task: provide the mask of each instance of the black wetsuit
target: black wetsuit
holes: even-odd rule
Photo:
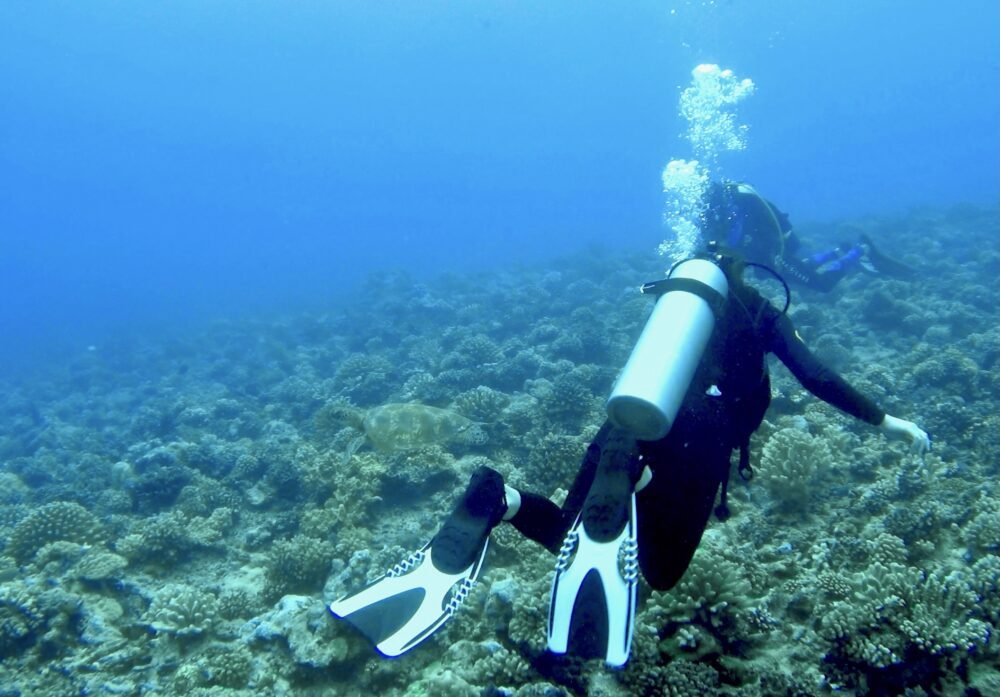
[[[748,442],[750,434],[760,425],[770,400],[770,385],[765,357],[768,352],[775,354],[811,393],[849,414],[874,425],[881,423],[886,413],[818,361],[798,337],[790,320],[750,287],[732,283],[729,298],[669,435],[659,441],[639,441],[642,463],[652,468],[652,481],[637,494],[639,564],[646,581],[655,589],[667,590],[677,583],[690,563],[712,511],[721,482],[728,476],[732,450]],[[614,427],[605,423],[591,444],[562,509],[541,495],[521,491],[521,507],[510,522],[528,537],[556,553],[587,497],[603,449],[610,443],[622,442]]]

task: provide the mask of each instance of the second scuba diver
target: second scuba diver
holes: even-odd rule
[[[881,253],[865,233],[856,233],[857,238],[828,249],[812,252],[804,251],[802,242],[794,231],[787,215],[747,183],[727,182],[712,182],[707,194],[703,225],[704,239],[714,239],[739,252],[746,260],[773,267],[798,284],[822,292],[829,292],[846,276],[860,269],[906,279],[916,273],[912,268]]]
[[[732,450],[739,450],[741,471],[748,466],[748,442],[762,421],[771,397],[766,354],[774,353],[811,394],[890,435],[905,437],[921,454],[931,446],[927,434],[914,423],[890,415],[824,365],[807,348],[784,312],[743,282],[743,262],[711,245],[708,254],[676,264],[666,280],[644,286],[659,299],[608,401],[608,418],[588,447],[563,507],[538,494],[509,487],[497,471],[485,466],[475,472],[464,495],[431,542],[375,582],[331,604],[330,611],[362,631],[384,656],[398,656],[425,640],[455,612],[482,569],[491,530],[504,521],[557,555],[547,631],[550,651],[600,659],[618,668],[628,661],[634,622],[638,571],[653,589],[667,591],[681,579],[695,552],[714,508],[723,517]],[[714,506],[721,485],[723,489],[722,505]]]

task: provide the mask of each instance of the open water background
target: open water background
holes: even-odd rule
[[[995,205],[1000,197],[999,104],[1000,5],[991,0],[952,3],[882,0],[733,2],[199,2],[145,3],[7,2],[0,4],[0,358],[5,371],[18,371],[135,333],[177,332],[219,317],[261,315],[320,308],[374,274],[402,267],[418,277],[541,262],[598,242],[610,248],[653,249],[663,236],[659,171],[673,157],[690,157],[676,103],[694,65],[713,61],[758,84],[739,114],[751,127],[748,151],[727,158],[722,175],[750,180],[798,221],[824,221],[965,203]]]

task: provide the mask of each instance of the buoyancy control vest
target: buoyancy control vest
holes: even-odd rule
[[[772,330],[770,326],[785,310],[778,311],[754,289],[729,276],[730,260],[717,254],[706,259],[689,259],[675,266],[666,280],[644,285],[642,291],[658,294],[657,303],[607,401],[608,419],[617,426],[630,431],[640,440],[656,440],[666,437],[682,409],[686,417],[697,418],[701,412],[713,414],[713,428],[724,435],[729,446],[740,451],[740,475],[748,479],[751,473],[749,458],[749,438],[761,423],[771,398],[764,334]],[[724,483],[720,518],[726,512]]]
[[[733,447],[739,447],[759,425],[770,398],[770,393],[761,323],[773,321],[775,309],[755,291],[738,280],[731,282],[727,257],[716,255],[706,258],[693,258],[676,264],[665,280],[643,285],[642,292],[657,295],[656,305],[615,384],[606,406],[609,420],[641,440],[657,440],[667,435],[683,404],[703,398],[721,398],[727,405],[725,427],[732,427],[731,440]]]

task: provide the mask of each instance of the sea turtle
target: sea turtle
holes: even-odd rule
[[[451,410],[413,403],[388,403],[356,414],[360,419],[360,426],[376,449],[385,452],[412,449],[435,444],[455,444],[476,445],[484,443],[489,438],[481,425]]]

